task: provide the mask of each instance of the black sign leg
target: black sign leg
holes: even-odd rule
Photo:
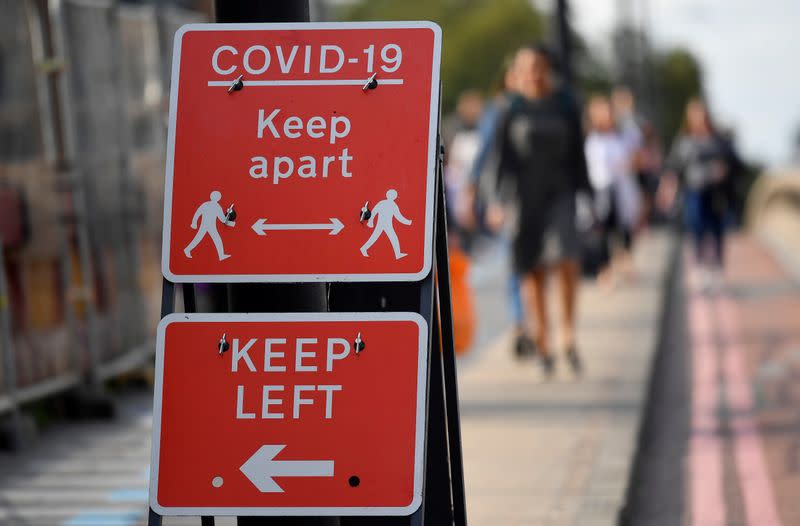
[[[450,475],[452,487],[454,522],[456,526],[466,526],[466,507],[459,411],[456,358],[454,344],[452,303],[449,264],[447,230],[445,208],[444,192],[437,192],[436,239],[435,245],[439,316],[441,327],[442,360],[450,465]]]
[[[162,526],[162,517],[150,508],[148,518],[148,526]]]
[[[175,285],[165,278],[163,278],[162,287],[161,319],[174,312],[175,298]]]
[[[196,298],[194,284],[190,283],[186,283],[182,285],[182,291],[184,308],[184,312],[189,313],[196,312]],[[212,516],[201,516],[201,526],[215,526],[215,518]]]
[[[163,277],[162,286],[161,318],[163,318],[174,311],[175,299],[175,284]],[[161,526],[162,522],[162,517],[149,507],[148,520],[148,526]]]
[[[437,525],[453,525],[451,486],[446,418],[441,347],[441,334],[437,314],[434,310],[433,320],[432,343],[429,368],[430,373],[427,433],[426,464],[424,502],[424,519],[426,524]]]
[[[182,287],[183,298],[184,308],[184,312],[193,313],[197,311],[196,306],[196,298],[194,284],[190,283],[185,283]]]

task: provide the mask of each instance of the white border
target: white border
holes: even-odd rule
[[[162,239],[162,273],[165,278],[176,283],[207,282],[212,283],[257,282],[319,282],[420,281],[431,271],[432,259],[434,193],[436,166],[438,151],[436,146],[440,90],[441,29],[436,23],[428,21],[410,21],[406,22],[342,22],[320,23],[255,23],[233,24],[185,24],[175,34],[173,51],[165,183],[163,232]],[[170,272],[169,257],[174,155],[182,37],[189,31],[312,30],[416,29],[427,28],[434,32],[429,127],[428,154],[423,268],[417,273],[329,274],[241,274],[219,275],[177,275]]]
[[[424,318],[417,313],[397,312],[378,312],[374,313],[301,313],[279,314],[247,313],[173,313],[162,319],[158,326],[157,337],[150,475],[149,500],[151,508],[160,515],[267,516],[301,516],[306,515],[329,516],[386,516],[390,515],[407,516],[415,512],[421,506],[424,450],[428,358],[428,327]],[[416,412],[416,434],[415,438],[413,499],[408,506],[400,507],[163,507],[157,501],[162,407],[164,358],[164,339],[167,326],[174,323],[220,322],[331,322],[346,322],[361,321],[414,321],[419,329]]]

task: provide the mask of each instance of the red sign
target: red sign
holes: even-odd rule
[[[371,313],[349,314],[315,313],[311,314],[171,314],[160,323],[158,333],[150,492],[151,507],[161,515],[410,515],[421,503],[428,332],[424,319],[415,313]]]
[[[181,282],[418,281],[430,272],[431,262],[441,32],[437,25],[427,22],[394,23],[246,24],[204,24],[184,26],[175,36],[167,161],[162,268],[168,280]]]

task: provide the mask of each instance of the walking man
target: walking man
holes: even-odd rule
[[[193,217],[191,225],[192,229],[198,230],[194,238],[184,250],[184,252],[187,258],[192,258],[191,252],[203,239],[206,235],[210,236],[215,246],[220,261],[224,260],[232,256],[225,254],[223,244],[220,235],[218,231],[216,222],[219,221],[225,225],[231,227],[235,226],[235,221],[229,221],[219,202],[221,199],[221,193],[215,190],[210,193],[210,201],[202,203],[197,209]],[[198,219],[201,221],[198,229]]]
[[[374,229],[370,237],[360,250],[363,256],[369,257],[368,250],[377,240],[381,234],[385,233],[389,240],[394,251],[395,257],[398,260],[408,255],[400,251],[400,244],[394,229],[393,220],[396,219],[401,223],[405,225],[411,225],[412,221],[404,217],[400,211],[395,201],[398,195],[396,190],[391,189],[386,192],[386,198],[376,204],[368,221],[368,226]],[[377,217],[377,224],[373,223]]]

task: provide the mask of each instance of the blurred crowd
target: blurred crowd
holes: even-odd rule
[[[695,256],[704,270],[693,285],[711,290],[719,283],[724,255],[723,235],[730,218],[735,178],[744,168],[730,140],[716,129],[704,101],[696,97],[687,103],[682,127],[666,154],[650,117],[638,111],[633,92],[621,85],[608,92],[591,94],[584,103],[559,79],[557,60],[546,46],[532,45],[517,49],[504,64],[494,93],[486,99],[476,90],[461,94],[454,114],[444,121],[445,180],[450,230],[451,260],[458,262],[453,281],[456,317],[471,319],[472,311],[466,280],[463,261],[479,251],[486,237],[496,238],[508,247],[511,264],[508,287],[509,308],[515,329],[513,352],[519,358],[536,357],[547,376],[553,372],[560,353],[575,373],[581,372],[582,361],[575,335],[576,299],[582,276],[593,280],[609,291],[637,278],[631,252],[638,236],[656,223],[682,223],[693,240]],[[561,313],[556,354],[547,305],[547,285],[551,275],[557,281]]]

